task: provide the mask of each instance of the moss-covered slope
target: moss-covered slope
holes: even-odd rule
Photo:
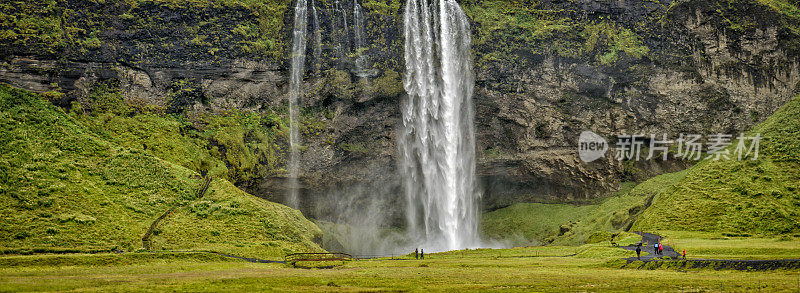
[[[667,230],[718,231],[736,233],[781,234],[800,232],[800,96],[795,98],[766,120],[752,129],[748,135],[761,134],[761,138],[758,160],[738,160],[733,155],[731,160],[705,160],[686,171],[685,176],[675,184],[664,186],[651,205],[632,227],[637,230]],[[732,154],[735,149],[736,142],[728,149]]]
[[[142,248],[142,237],[155,219],[172,207],[177,207],[155,228],[152,239],[152,249],[185,250],[202,249],[262,257],[276,257],[291,251],[318,251],[321,231],[298,211],[248,195],[223,179],[214,179],[210,188],[202,198],[197,198],[202,181],[198,173],[138,150],[120,147],[97,136],[77,120],[36,95],[2,86],[0,92],[0,220],[0,246],[10,252],[72,250],[76,251],[115,250],[131,251]]]
[[[288,136],[288,122],[278,114],[284,110],[267,109],[259,113],[233,110],[216,113],[203,112],[199,113],[165,113],[165,109],[124,100],[118,87],[98,83],[90,92],[90,100],[83,105],[77,102],[73,103],[69,113],[89,130],[104,140],[122,147],[138,150],[201,173],[223,178],[235,183],[272,176],[283,172],[285,147]],[[321,121],[304,113],[303,124],[299,127],[305,135],[319,130]]]
[[[527,242],[537,244],[571,245],[584,243],[595,235],[608,235],[628,229],[633,223],[650,204],[654,197],[664,186],[668,186],[683,178],[686,172],[678,172],[658,177],[637,185],[633,182],[625,183],[617,193],[610,197],[590,203],[579,205],[556,203],[520,203],[484,214],[481,223],[481,230],[485,238],[505,239],[513,244],[523,244]],[[608,236],[601,240],[609,240]]]

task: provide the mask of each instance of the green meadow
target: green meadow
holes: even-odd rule
[[[779,270],[769,272],[702,269],[689,270],[620,268],[619,258],[634,256],[633,252],[611,247],[606,242],[579,246],[552,246],[504,249],[485,249],[456,251],[427,255],[426,260],[416,260],[408,256],[370,260],[347,261],[343,266],[327,269],[305,269],[288,267],[282,264],[256,264],[204,254],[152,254],[146,253],[82,255],[63,256],[55,255],[17,256],[0,258],[0,291],[244,291],[265,290],[298,291],[467,291],[484,290],[564,292],[737,292],[772,291],[797,292],[800,272]],[[791,256],[800,256],[795,250]]]

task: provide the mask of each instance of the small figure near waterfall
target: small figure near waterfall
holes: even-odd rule
[[[415,259],[419,259],[419,249],[417,248],[415,248]]]
[[[420,249],[420,259],[424,259],[424,249]]]

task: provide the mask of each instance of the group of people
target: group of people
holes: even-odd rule
[[[663,253],[663,245],[659,242],[657,243],[655,243],[654,246],[655,254],[658,255],[662,255]]]
[[[415,259],[424,259],[424,249],[421,249],[415,248]]]
[[[656,255],[663,255],[663,249],[664,249],[663,245],[659,242],[654,244],[654,250]],[[641,259],[640,256],[641,256],[642,248],[642,242],[638,243],[636,249],[637,259]],[[685,260],[686,258],[686,251],[687,250],[683,249],[682,254],[683,259]],[[647,245],[646,242],[645,245]]]
[[[663,255],[663,245],[659,242],[654,244],[654,250],[656,255]],[[640,259],[641,254],[642,250],[642,242],[638,243],[636,249],[637,259]],[[685,257],[685,249],[684,251],[684,259]]]

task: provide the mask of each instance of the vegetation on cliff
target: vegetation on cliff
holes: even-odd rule
[[[59,0],[37,0],[33,1],[11,1],[0,4],[0,47],[6,52],[18,55],[36,55],[60,58],[93,59],[97,61],[121,61],[132,63],[158,59],[163,62],[183,62],[200,59],[214,59],[220,55],[228,58],[246,56],[273,61],[281,60],[285,56],[284,18],[290,1],[280,0],[232,0],[210,1],[175,0],[143,1],[114,1],[92,0],[73,1]],[[182,48],[188,48],[187,52],[180,52]]]
[[[226,179],[234,183],[246,182],[254,179],[284,176],[288,147],[288,123],[284,106],[268,108],[258,111],[248,111],[233,109],[215,112],[207,111],[183,111],[176,113],[168,113],[168,108],[124,99],[117,85],[112,82],[95,84],[84,103],[73,102],[69,112],[72,117],[87,127],[87,129],[103,139],[120,146],[140,151],[200,173]],[[300,130],[304,138],[323,139],[328,138],[328,123],[334,115],[325,109],[309,108],[302,112]]]
[[[92,91],[86,106],[74,103],[71,112],[74,117],[88,126],[90,130],[105,139],[118,145],[133,149],[137,149],[198,172],[224,178],[236,182],[252,179],[256,176],[272,176],[278,172],[284,164],[279,153],[284,152],[288,128],[285,120],[273,111],[269,111],[262,115],[251,112],[243,112],[233,110],[212,115],[206,112],[165,114],[163,108],[142,105],[124,100],[118,88],[99,83]]]
[[[477,35],[474,42],[477,47],[478,64],[489,62],[527,62],[532,55],[547,55],[587,60],[591,63],[606,65],[612,65],[620,58],[627,58],[637,60],[646,56],[650,50],[637,33],[608,18],[600,17],[577,17],[578,11],[573,10],[555,9],[532,3],[505,1],[470,1],[467,7],[467,11],[477,24]]]
[[[151,248],[171,250],[210,250],[264,257],[276,257],[288,252],[321,250],[315,242],[321,239],[321,231],[298,211],[245,194],[223,178],[216,178],[202,198],[198,198],[202,181],[199,173],[153,156],[149,152],[121,146],[97,135],[72,114],[68,114],[50,104],[40,96],[3,86],[0,90],[0,126],[4,135],[0,137],[0,208],[3,216],[0,239],[5,252],[18,253],[33,252],[137,250],[142,248],[142,238],[152,222],[170,208],[175,209],[153,230]],[[114,139],[125,143],[125,137]],[[169,145],[157,146],[153,146],[169,149]]]

